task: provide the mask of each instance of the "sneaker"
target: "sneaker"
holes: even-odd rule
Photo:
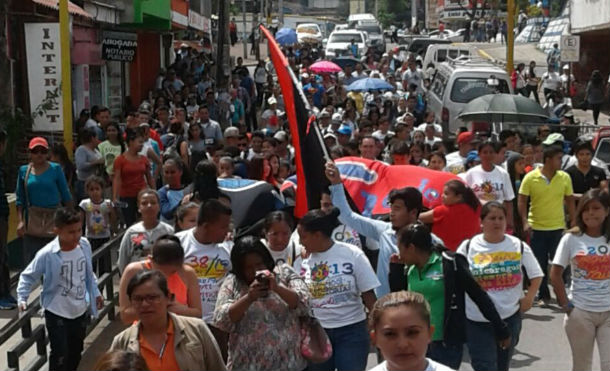
[[[17,304],[12,302],[7,298],[1,298],[0,301],[0,310],[12,310],[16,308],[17,306]]]

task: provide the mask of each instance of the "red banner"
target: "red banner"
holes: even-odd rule
[[[423,167],[407,165],[389,165],[382,162],[369,160],[358,157],[345,157],[336,160],[335,162],[340,172],[345,187],[360,211],[365,216],[385,214],[390,212],[388,197],[391,190],[410,186],[419,189],[423,197],[423,204],[425,208],[434,208],[442,203],[442,194],[444,185],[447,181],[460,178],[450,173],[431,170]]]

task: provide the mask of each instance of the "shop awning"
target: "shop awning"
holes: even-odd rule
[[[77,15],[87,18],[93,18],[92,16],[79,6],[69,1],[68,2],[68,11],[70,14]],[[59,0],[31,0],[36,4],[40,5],[57,10],[59,10]]]
[[[173,42],[173,46],[174,50],[176,49],[180,49],[182,44],[186,44],[189,47],[198,51],[198,52],[202,52],[204,48],[203,47],[200,42],[196,41],[188,40],[174,40]]]

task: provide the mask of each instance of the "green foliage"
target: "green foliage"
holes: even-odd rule
[[[527,9],[527,13],[528,17],[532,18],[533,17],[538,17],[542,15],[542,10],[535,5],[530,5]]]
[[[379,13],[376,18],[382,23],[385,28],[392,24],[399,25],[404,23],[410,16],[411,0],[379,0]],[[370,3],[374,3],[374,1],[370,1]]]

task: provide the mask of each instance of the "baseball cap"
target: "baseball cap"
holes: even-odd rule
[[[352,129],[347,125],[342,125],[337,129],[337,133],[344,135],[351,135],[352,133]]]
[[[324,135],[324,139],[328,138],[332,138],[336,140],[337,140],[337,138],[335,134],[331,132],[329,132]]]
[[[330,118],[331,116],[329,112],[325,109],[323,109],[320,113],[318,117],[321,118]]]
[[[480,161],[480,158],[477,151],[475,150],[468,152],[465,162],[465,164],[467,164],[474,161]]]
[[[459,134],[457,138],[457,143],[460,144],[467,143],[471,143],[476,142],[476,138],[474,133],[470,132],[464,132],[460,134]]]
[[[273,137],[277,140],[281,142],[284,142],[288,140],[288,136],[286,132],[282,130],[276,132]]]
[[[233,126],[231,127],[227,127],[224,132],[224,138],[237,137],[239,136],[239,130],[237,127],[233,127]]]
[[[337,112],[332,115],[332,121],[335,122],[340,122],[342,121],[342,117],[341,113],[340,113]]]
[[[565,70],[569,70],[569,64],[568,66],[567,64],[563,66],[564,71]]]
[[[564,141],[564,137],[562,134],[558,133],[551,133],[543,142],[542,144],[547,146],[555,144],[557,142],[562,142]]]
[[[276,104],[277,104],[277,102],[276,98],[272,96],[273,97],[268,98],[267,102],[269,105]]]
[[[46,149],[50,148],[46,139],[42,137],[36,137],[32,139],[31,139],[28,146],[29,150],[31,150],[35,148],[36,147],[40,146]]]

